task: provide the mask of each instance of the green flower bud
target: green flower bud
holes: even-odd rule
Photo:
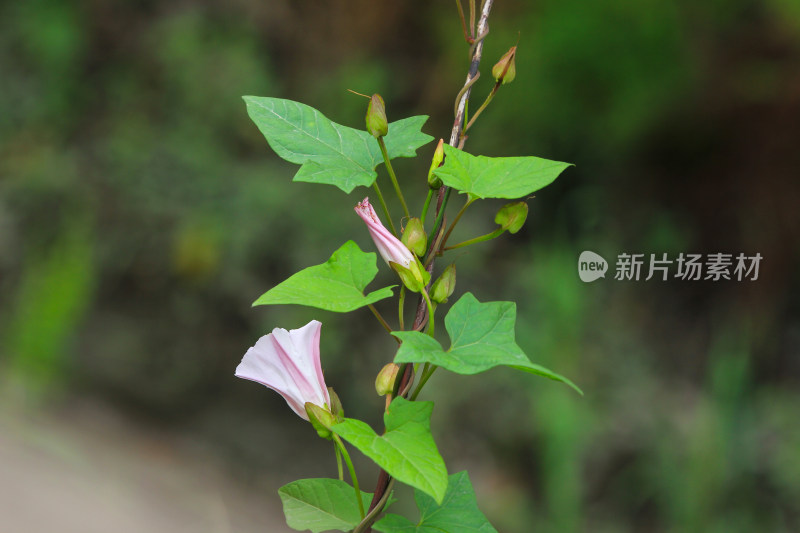
[[[527,217],[528,211],[528,205],[524,201],[520,201],[507,204],[500,209],[496,215],[494,222],[501,226],[503,230],[507,230],[509,233],[513,234],[519,231],[523,225]]]
[[[395,363],[389,363],[383,367],[376,377],[375,385],[376,391],[379,396],[383,396],[392,393],[399,369],[399,365]]]
[[[370,99],[366,116],[366,129],[373,137],[377,138],[385,136],[388,132],[388,124],[386,115],[384,102],[382,98],[379,94],[373,94]]]
[[[331,401],[331,411],[335,418],[336,422],[340,422],[344,420],[344,410],[341,402],[338,396],[335,392],[332,387],[328,387],[329,396]]]
[[[440,276],[433,284],[430,292],[430,296],[433,301],[440,304],[445,303],[454,291],[456,282],[456,268],[454,262],[446,268]]]
[[[443,145],[443,139],[440,139],[433,156],[427,179],[430,189],[439,189],[442,185],[442,181],[439,177],[435,175],[435,170],[441,165],[444,158]]]
[[[388,264],[396,271],[405,287],[409,290],[416,293],[421,293],[427,285],[430,280],[430,275],[417,258],[409,263],[409,267],[407,268],[397,263],[391,262]]]
[[[328,440],[332,440],[332,433],[330,429],[337,421],[331,412],[317,405],[306,401],[305,406],[306,413],[312,425],[320,437]]]
[[[401,242],[410,250],[415,253],[418,257],[422,257],[425,253],[427,246],[427,236],[424,230],[423,224],[419,218],[411,218],[407,223],[401,238]]]
[[[497,83],[505,84],[510,83],[515,79],[515,62],[516,46],[512,46],[492,68],[492,74]]]

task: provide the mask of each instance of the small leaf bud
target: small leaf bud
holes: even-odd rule
[[[332,433],[329,429],[337,422],[333,414],[329,411],[317,405],[310,402],[305,402],[305,408],[306,412],[312,425],[320,437],[328,440],[332,440]]]
[[[515,79],[515,62],[516,46],[512,46],[492,68],[492,74],[497,83],[505,84],[510,83]]]
[[[401,238],[401,241],[405,246],[419,257],[423,256],[427,248],[427,236],[424,230],[423,224],[419,218],[410,218],[406,225]]]
[[[442,185],[442,180],[437,176],[435,174],[436,169],[441,165],[444,158],[443,143],[443,139],[440,139],[434,153],[428,175],[428,184],[431,189],[439,189]]]
[[[344,410],[341,402],[338,396],[332,387],[328,387],[328,390],[331,402],[331,411],[335,418],[336,422],[340,422],[344,420]]]
[[[388,124],[386,115],[384,102],[382,98],[379,94],[373,94],[370,99],[366,116],[366,129],[373,137],[377,138],[385,136],[388,132]]]
[[[399,369],[399,365],[395,363],[389,363],[383,367],[376,377],[375,385],[376,391],[379,396],[384,396],[393,392],[394,386]]]
[[[446,268],[440,276],[433,284],[431,288],[430,295],[431,299],[439,304],[446,303],[448,299],[454,292],[456,280],[456,268],[454,262]]]
[[[509,233],[514,234],[520,230],[526,220],[528,212],[528,207],[527,203],[523,201],[508,203],[500,209],[496,215],[494,222],[501,226],[503,230],[507,230]]]

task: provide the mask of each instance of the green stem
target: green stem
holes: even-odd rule
[[[440,246],[444,233],[443,227],[439,229],[441,230],[437,233],[432,246],[430,250],[431,250],[424,265],[426,269],[430,269],[432,270],[431,266],[436,256],[442,252]]]
[[[334,441],[334,448],[336,456],[338,475],[338,479],[343,482],[343,467],[341,454],[339,450],[338,445]]]
[[[434,190],[433,189],[429,189],[428,194],[425,201],[420,219],[423,223],[424,224],[428,210],[433,194]]]
[[[406,218],[412,218],[409,211],[392,166],[382,137],[378,137],[377,140],[383,156],[385,165],[387,169],[396,193],[402,205]]]
[[[476,7],[476,0],[470,0],[470,35],[474,36],[475,29]]]
[[[433,374],[438,367],[439,366],[434,365],[430,365],[428,368],[424,369],[419,382],[415,390],[412,394],[410,398],[412,401],[416,399],[423,387]]]
[[[343,443],[338,435],[333,434],[333,438],[338,446],[343,457],[347,465],[353,484],[356,495],[356,497],[359,507],[360,514],[362,521],[365,517],[365,513],[358,481],[351,459]]]
[[[393,330],[391,328],[386,321],[379,312],[374,306],[373,304],[368,304],[368,306],[371,311],[387,332],[391,334]]]
[[[476,111],[472,116],[464,128],[464,133],[468,130],[480,114],[488,105],[492,100],[494,96],[497,92],[501,84],[500,82],[497,82],[494,87],[480,107]]]
[[[449,237],[455,227],[467,209],[473,202],[478,199],[475,197],[469,196],[465,204],[458,213],[447,231],[441,244],[439,248],[444,248]]]
[[[457,95],[455,101],[454,110],[454,114],[458,117],[458,110],[461,100],[464,95],[470,88],[480,77],[480,72],[476,72],[475,76],[468,82],[464,85]],[[466,106],[469,102],[465,102],[465,118],[466,116]]]
[[[473,41],[472,37],[469,34],[467,27],[461,0],[456,0],[457,5],[465,40],[467,43],[471,44]]]
[[[393,223],[391,216],[386,203],[376,180],[373,184],[373,187],[381,205],[388,222],[392,233],[395,237],[399,237]]]
[[[405,286],[401,285],[399,297],[399,328],[401,331],[404,330],[404,313],[405,291]]]
[[[388,483],[384,493],[382,497],[370,512],[366,516],[362,521],[353,531],[353,533],[363,533],[366,529],[372,525],[376,518],[383,510],[389,497],[395,481],[392,477]]]
[[[423,288],[421,292],[425,300],[428,309],[429,321],[428,327],[427,334],[433,337],[435,332],[434,325],[434,308],[427,291]]]
[[[432,307],[429,311],[429,314],[435,314],[436,310],[438,306],[437,302],[432,302]],[[433,335],[433,334],[432,330],[427,331],[425,332],[431,336],[433,336]],[[429,322],[429,326],[431,325]]]
[[[438,234],[452,189],[453,188],[447,187],[441,207],[438,211],[434,223],[433,230],[430,235],[435,236]],[[435,255],[435,250],[433,250],[434,244],[436,241],[435,237],[430,239],[429,249],[426,256],[428,260]],[[426,259],[425,265],[427,266],[428,261]]]
[[[427,374],[429,370],[431,363],[427,362],[425,362],[420,373],[419,372],[420,378],[421,378]],[[417,388],[416,386],[414,393],[410,396],[410,400],[412,398],[416,398],[416,397],[419,393],[418,388],[419,390],[419,383],[417,383]]]
[[[502,228],[498,228],[498,229],[491,233],[468,240],[449,247],[442,248],[443,251],[451,250],[466,246],[480,242],[487,241],[497,237],[506,231]]]

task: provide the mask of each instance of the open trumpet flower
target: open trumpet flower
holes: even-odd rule
[[[321,368],[319,347],[321,326],[319,321],[313,320],[301,328],[288,331],[282,328],[276,328],[269,334],[261,337],[253,347],[249,348],[235,371],[236,377],[258,382],[279,393],[297,415],[308,421],[305,404],[311,403],[326,410],[330,410],[331,402]]]

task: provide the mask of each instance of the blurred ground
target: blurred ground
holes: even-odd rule
[[[184,437],[131,422],[106,406],[85,403],[60,406],[58,412],[28,414],[0,409],[0,513],[3,531],[10,533],[32,533],[58,530],[63,533],[139,533],[143,531],[180,533],[287,532],[278,499],[255,489],[245,490],[220,463],[217,456]],[[269,473],[261,473],[266,482]]]

